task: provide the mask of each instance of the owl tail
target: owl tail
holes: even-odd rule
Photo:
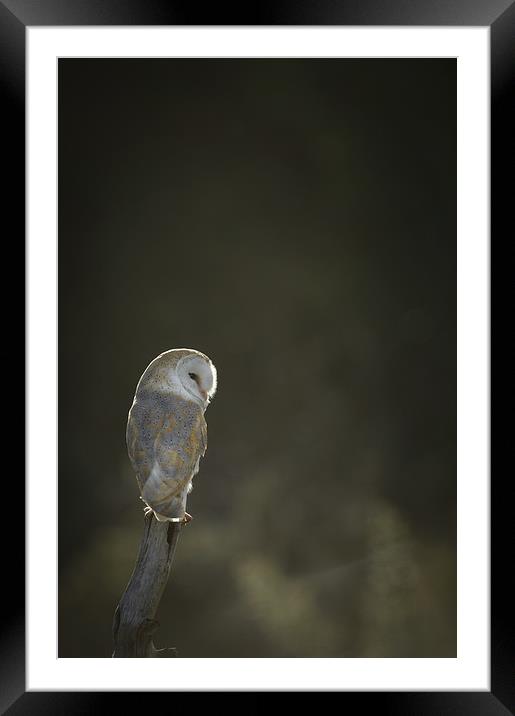
[[[169,521],[172,522],[181,522],[184,520],[184,516],[182,517],[167,517],[154,511],[154,515],[158,521],[163,522]]]
[[[148,509],[153,511],[157,520],[161,522],[167,521],[178,522],[182,522],[185,516],[187,492],[185,491],[178,497],[173,497],[170,499],[157,502],[153,500],[146,499],[145,493],[141,498],[146,505]]]

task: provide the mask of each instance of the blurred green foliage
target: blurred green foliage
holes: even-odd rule
[[[169,347],[194,347],[210,355],[219,370],[219,393],[208,410],[209,446],[187,506],[196,519],[181,534],[170,583],[160,606],[157,646],[177,646],[180,656],[235,657],[439,657],[456,655],[456,183],[455,60],[76,60],[59,60],[59,656],[111,656],[111,616],[133,568],[142,529],[142,507],[125,450],[125,423],[137,381],[149,361]]]

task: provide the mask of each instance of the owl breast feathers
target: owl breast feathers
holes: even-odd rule
[[[129,413],[127,428],[127,446],[130,459],[137,478],[142,498],[159,519],[180,521],[184,518],[187,494],[192,488],[191,480],[198,470],[200,459],[207,449],[207,428],[202,409],[198,404],[173,393],[166,394],[153,391],[141,391],[136,397]]]

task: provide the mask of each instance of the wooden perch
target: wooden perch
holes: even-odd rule
[[[114,649],[113,658],[141,657],[145,658],[166,657],[176,657],[175,648],[156,649],[153,643],[153,635],[159,624],[155,619],[156,612],[169,577],[172,562],[182,523],[170,522],[159,522],[151,511],[145,518],[144,530],[135,567],[125,591],[116,609],[113,624]]]

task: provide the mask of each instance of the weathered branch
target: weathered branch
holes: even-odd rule
[[[168,522],[159,522],[151,511],[145,518],[144,530],[135,567],[125,591],[116,609],[113,624],[114,649],[113,658],[142,657],[151,658],[176,656],[175,649],[155,649],[153,642],[153,635],[159,625],[155,617],[162,595],[169,577],[170,570],[182,523]]]

